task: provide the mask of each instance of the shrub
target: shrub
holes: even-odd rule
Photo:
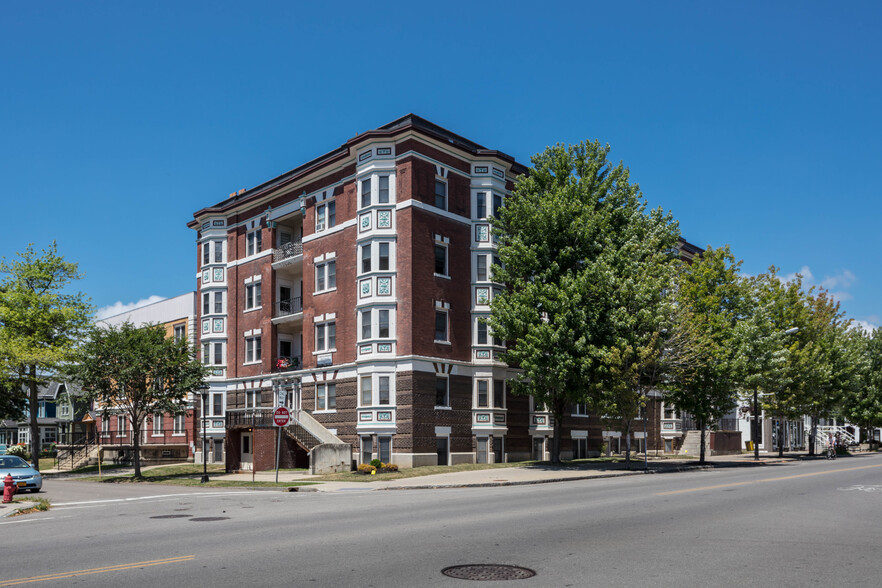
[[[379,468],[382,466],[382,462],[378,459],[373,459],[369,464],[375,468]]]
[[[6,453],[9,455],[13,455],[18,456],[27,461],[30,461],[30,454],[24,444],[18,444],[8,447]]]
[[[385,472],[397,472],[399,469],[397,465],[392,463],[388,463],[386,464],[381,464],[381,466],[380,471]]]
[[[358,467],[358,473],[364,475],[369,475],[376,471],[376,467],[371,464],[360,464]]]

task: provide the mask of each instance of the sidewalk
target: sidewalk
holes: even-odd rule
[[[319,482],[314,485],[297,487],[298,492],[348,492],[388,490],[487,487],[550,483],[576,480],[593,479],[727,467],[751,467],[798,461],[806,458],[806,453],[787,453],[783,459],[774,454],[760,454],[760,462],[755,462],[752,455],[730,455],[708,457],[704,465],[699,465],[698,459],[680,459],[674,458],[654,459],[651,455],[648,461],[648,469],[643,471],[643,457],[632,459],[631,470],[626,469],[624,463],[587,463],[574,467],[557,467],[549,464],[444,473],[401,479],[383,480],[380,474],[364,482]],[[211,479],[237,481],[245,483],[252,481],[273,482],[276,478],[275,470],[252,473],[228,473],[211,475]],[[301,472],[279,471],[278,482],[308,482],[316,477]]]

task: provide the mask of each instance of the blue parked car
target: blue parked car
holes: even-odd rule
[[[9,455],[2,455],[0,458],[0,484],[10,474],[19,491],[29,490],[33,492],[40,492],[42,485],[42,475],[23,459],[17,456]]]

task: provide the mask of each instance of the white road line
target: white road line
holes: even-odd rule
[[[98,504],[119,503],[176,498],[187,497],[191,498],[206,497],[229,496],[267,493],[264,491],[240,491],[238,492],[220,492],[188,493],[172,494],[156,495],[115,499],[106,499],[57,503],[52,503],[52,507],[66,507],[82,505]]]
[[[26,518],[22,518],[21,520],[17,520],[5,522],[0,522],[0,525],[4,525],[17,524],[37,521],[44,520],[50,520],[56,517],[48,517],[32,518],[28,517]]]

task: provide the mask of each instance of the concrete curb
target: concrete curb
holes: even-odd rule
[[[499,487],[544,484],[572,481],[612,478],[657,473],[652,470],[636,470],[634,471],[614,472],[592,475],[532,480],[513,481],[452,484],[419,485],[409,486],[399,486],[369,489],[376,491],[403,490],[437,489],[458,488],[476,488]]]

